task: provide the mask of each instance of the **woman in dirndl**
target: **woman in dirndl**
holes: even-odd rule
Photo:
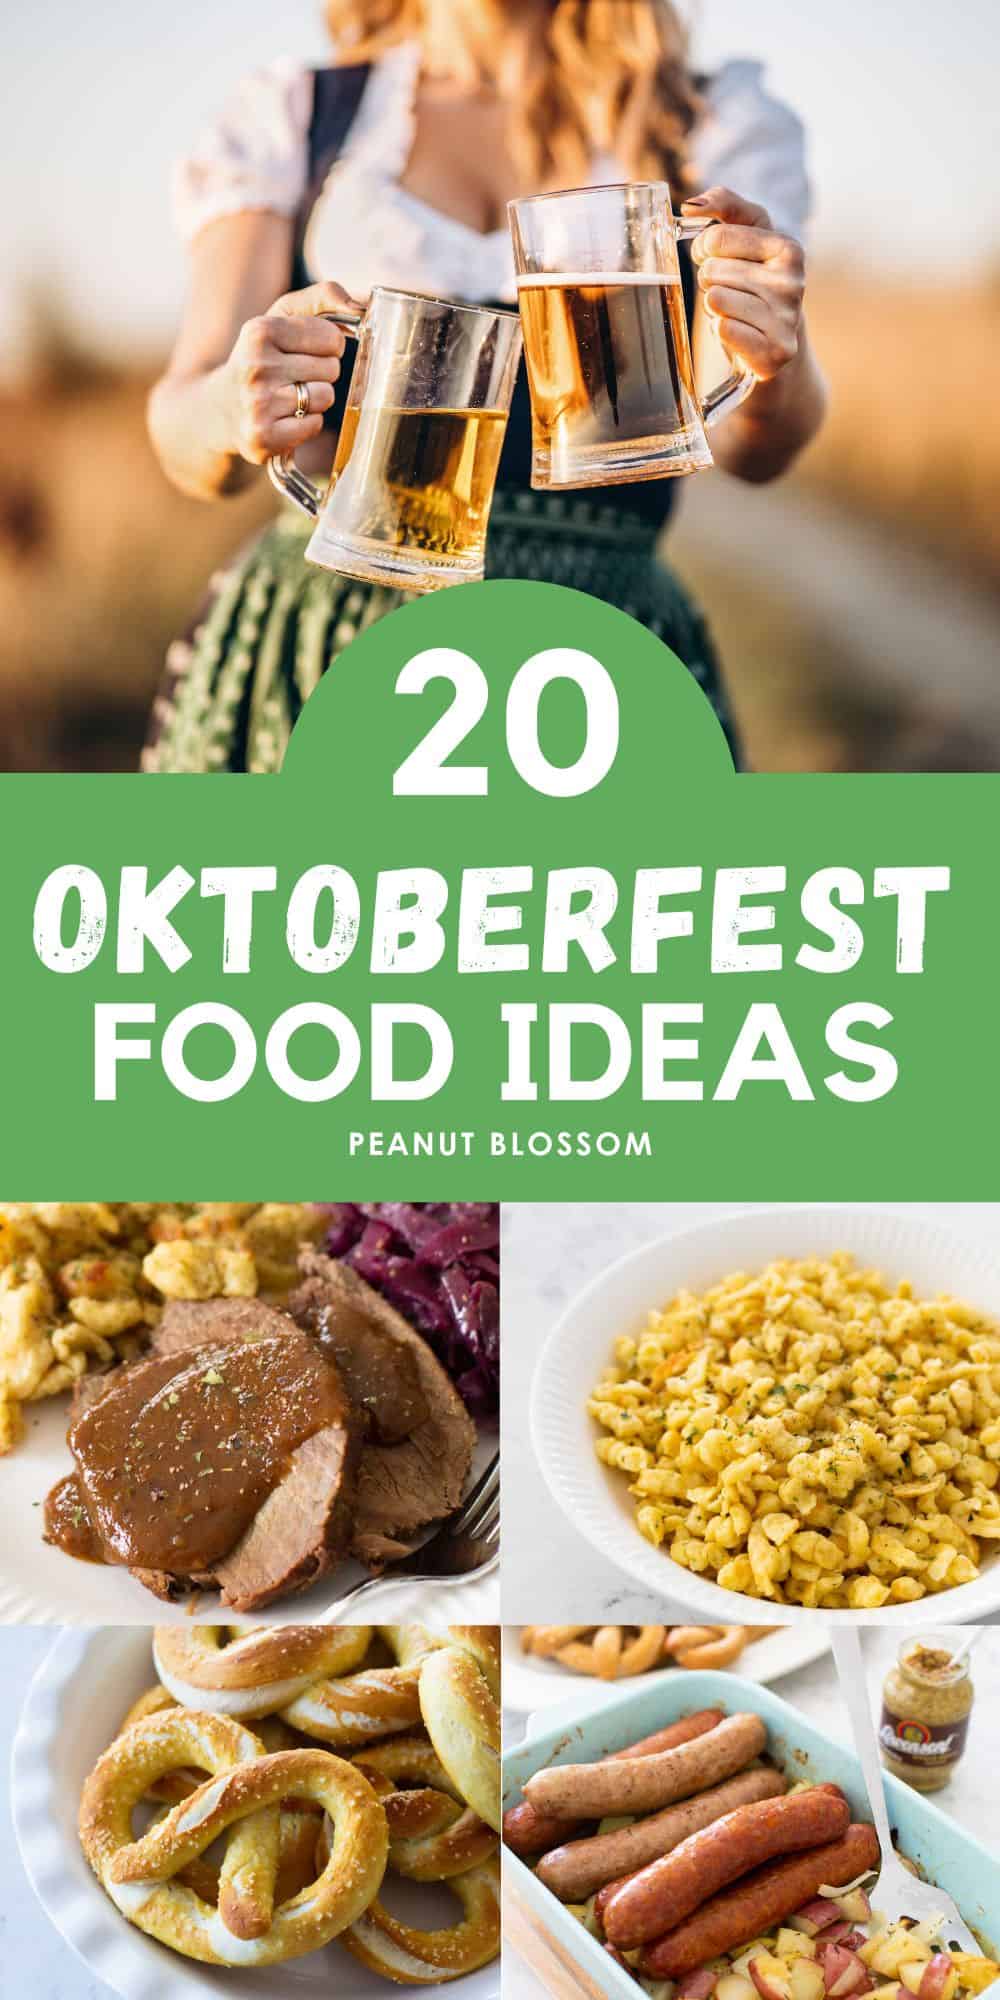
[[[149,404],[152,440],[165,471],[185,493],[218,500],[261,478],[269,455],[292,452],[314,477],[328,470],[354,349],[325,314],[381,285],[465,301],[511,305],[517,300],[505,203],[516,196],[566,187],[665,177],[683,214],[712,222],[681,255],[688,314],[758,378],[751,395],[712,431],[715,462],[735,478],[758,483],[782,473],[821,425],[826,395],[805,327],[803,230],[809,202],[801,124],[765,87],[758,63],[734,60],[707,77],[691,73],[680,19],[667,0],[328,0],[331,60],[319,69],[287,58],[243,80],[224,114],[177,169],[174,209],[190,255],[189,297],[176,348]],[[171,649],[143,760],[149,772],[277,771],[302,703],[353,637],[403,600],[398,592],[315,568],[303,560],[310,522],[290,505],[215,578],[195,624]],[[530,406],[522,367],[508,427],[487,539],[486,575],[567,583],[623,608],[668,644],[696,677],[734,742],[723,682],[705,620],[663,555],[679,482],[670,479],[571,493],[530,491]]]

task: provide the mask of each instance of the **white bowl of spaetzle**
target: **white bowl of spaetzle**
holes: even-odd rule
[[[575,1299],[549,1337],[537,1365],[532,1394],[532,1436],[539,1465],[558,1504],[591,1544],[655,1596],[678,1602],[708,1621],[791,1623],[816,1614],[878,1623],[926,1621],[930,1598],[936,1618],[977,1621],[1000,1607],[1000,1249],[928,1219],[927,1212],[826,1206],[736,1212],[661,1238],[608,1268]]]

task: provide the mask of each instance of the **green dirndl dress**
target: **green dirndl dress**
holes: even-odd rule
[[[170,648],[163,685],[155,703],[142,768],[150,773],[277,772],[298,714],[323,674],[362,630],[409,598],[405,594],[317,568],[303,559],[312,523],[289,506],[267,530],[218,573],[193,628]],[[656,556],[657,527],[630,508],[563,494],[500,490],[493,503],[487,547],[486,574],[569,585],[618,606],[661,638],[685,663],[709,698],[733,744],[730,718],[713,645],[704,619],[673,572]]]

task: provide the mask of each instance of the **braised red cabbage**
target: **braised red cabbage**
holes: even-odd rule
[[[329,1254],[345,1261],[395,1306],[427,1340],[450,1375],[469,1410],[479,1418],[495,1416],[499,1408],[499,1204],[490,1203],[321,1204],[330,1219],[326,1245]]]

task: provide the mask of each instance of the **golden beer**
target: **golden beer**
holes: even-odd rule
[[[352,543],[360,559],[367,547],[374,558],[389,551],[404,549],[418,555],[429,574],[440,563],[443,583],[456,580],[456,571],[478,576],[482,571],[487,522],[506,425],[506,410],[370,406],[365,401],[345,409],[338,439],[332,478],[342,519],[349,520]],[[373,572],[374,581],[383,580],[380,567]],[[424,588],[435,587],[432,576]]]
[[[694,379],[683,294],[679,273],[626,271],[519,274],[518,293],[533,411],[533,487],[571,487],[624,483],[683,472],[713,462],[705,440]]]

